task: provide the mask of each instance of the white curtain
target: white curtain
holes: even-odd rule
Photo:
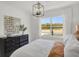
[[[70,7],[64,10],[65,19],[64,24],[64,35],[73,34],[73,24],[74,26],[73,21],[73,11],[72,7]]]

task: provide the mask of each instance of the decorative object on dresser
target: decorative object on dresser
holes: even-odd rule
[[[23,35],[25,31],[25,30],[28,28],[23,25],[20,25],[19,31],[20,30],[22,32],[22,36]]]
[[[2,38],[0,38],[0,56],[3,57],[8,57],[17,49],[25,45],[26,43],[27,45],[29,41],[28,40],[28,34],[23,35],[17,36]]]

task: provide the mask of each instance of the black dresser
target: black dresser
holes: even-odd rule
[[[26,44],[28,44],[28,34],[24,35],[18,36],[16,36],[4,38],[0,38],[0,56],[3,57],[8,57],[17,49],[25,45]]]

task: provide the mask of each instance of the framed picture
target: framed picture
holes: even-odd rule
[[[21,22],[21,20],[19,18],[10,16],[5,16],[4,19],[4,25],[5,33],[6,35],[10,35],[19,33],[19,29]]]

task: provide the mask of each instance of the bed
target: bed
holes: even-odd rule
[[[66,36],[67,37],[63,40],[66,40],[64,42],[65,46],[64,51],[64,57],[79,57],[79,42],[75,37],[74,35],[70,35]]]
[[[46,40],[42,39],[38,39],[34,41],[33,42],[26,45],[18,49],[14,52],[12,53],[11,57],[47,57],[49,53],[49,52],[53,46],[53,44],[58,40]]]

